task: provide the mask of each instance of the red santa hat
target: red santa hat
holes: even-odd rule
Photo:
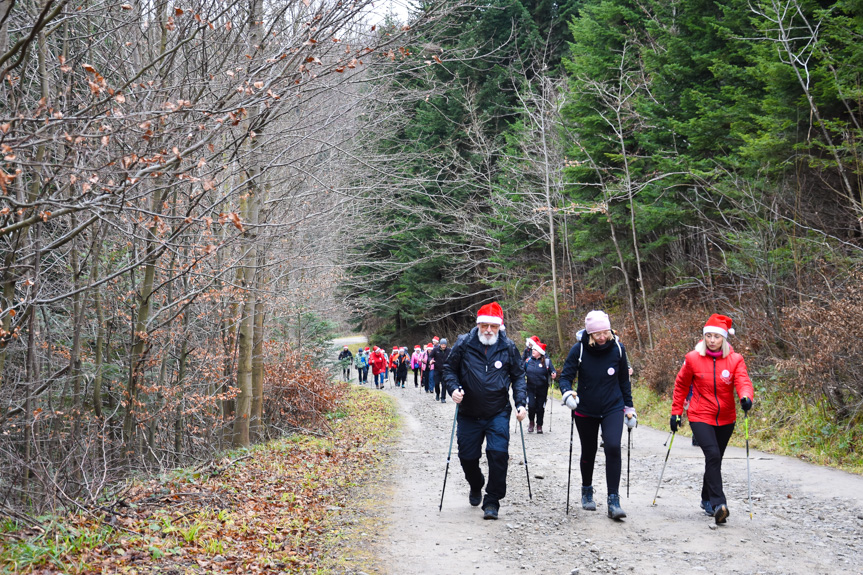
[[[394,350],[392,351],[398,351],[399,349],[399,347],[398,346],[394,346],[392,349]]]
[[[433,336],[432,341],[434,343],[436,343],[440,341],[440,338],[437,336]]]
[[[364,350],[365,351],[367,352],[371,350],[370,349],[369,347],[365,347]]]
[[[432,343],[428,343],[426,346],[426,349],[433,349],[434,345]]]
[[[342,346],[345,348],[343,349],[348,349],[349,346],[347,345]]]
[[[729,334],[733,335],[735,330],[731,327],[732,323],[732,319],[724,315],[716,314],[712,314],[703,327],[703,334],[712,333],[718,334],[726,338],[727,338]]]
[[[492,302],[485,305],[480,308],[477,313],[477,324],[484,323],[496,325],[503,325],[503,312],[501,306],[496,302]]]
[[[541,343],[538,337],[534,336],[534,338],[531,338],[532,344],[532,348],[537,351],[542,355],[546,355],[547,344]]]
[[[416,345],[415,344],[414,349],[417,350],[421,349],[421,346],[420,345]]]

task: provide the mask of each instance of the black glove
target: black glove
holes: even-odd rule
[[[740,402],[741,406],[744,412],[748,412],[751,408],[753,404],[752,400],[750,398],[746,397],[741,397]]]
[[[674,434],[682,424],[682,420],[681,416],[677,415],[672,415],[670,419],[670,429]]]

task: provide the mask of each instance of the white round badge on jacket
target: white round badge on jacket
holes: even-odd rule
[[[613,375],[615,374],[615,370],[613,367],[609,367],[607,371],[608,373],[608,375]]]
[[[494,365],[496,367],[494,368],[500,369],[502,366],[502,362],[499,360],[497,360]]]

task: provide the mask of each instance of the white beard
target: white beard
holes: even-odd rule
[[[483,335],[484,334],[479,334],[479,341],[484,345],[488,346],[492,346],[496,344],[498,340],[498,334],[494,334],[488,337]]]

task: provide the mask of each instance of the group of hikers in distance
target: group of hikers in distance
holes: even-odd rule
[[[394,346],[388,356],[384,349],[377,346],[359,348],[354,356],[346,344],[338,357],[342,370],[343,380],[351,381],[351,365],[357,369],[358,383],[363,385],[368,383],[368,371],[372,371],[376,389],[383,389],[391,374],[395,387],[405,388],[409,370],[413,371],[414,388],[421,388],[427,393],[434,393],[436,402],[446,403],[446,394],[442,381],[442,376],[435,377],[435,367],[439,366],[436,373],[440,374],[450,352],[447,339],[435,336],[426,346],[415,345],[413,352],[409,357],[407,347],[401,346]]]
[[[529,417],[529,432],[543,433],[544,411],[549,385],[558,375],[546,353],[546,346],[535,336],[527,340],[524,352],[520,354],[515,343],[506,336],[501,305],[494,301],[479,308],[474,329],[459,336],[450,349],[445,339],[423,350],[417,345],[413,355],[433,355],[434,370],[410,360],[418,387],[418,369],[427,394],[433,387],[440,402],[449,394],[456,404],[454,426],[460,463],[469,488],[468,500],[471,506],[481,506],[484,519],[498,519],[501,500],[505,498],[510,435],[509,424],[514,404],[518,423]],[[637,426],[637,414],[632,399],[629,363],[624,344],[612,329],[609,316],[601,310],[589,311],[560,372],[559,383],[563,404],[571,410],[572,425],[578,432],[580,444],[581,502],[584,510],[595,511],[593,475],[601,430],[606,467],[607,516],[618,521],[627,516],[620,503],[621,447],[624,426],[631,430]],[[745,413],[752,408],[754,392],[743,357],[732,349],[727,338],[734,333],[730,317],[713,313],[702,328],[702,338],[687,355],[675,379],[670,414],[670,431],[676,434],[686,410],[694,438],[706,458],[699,507],[718,524],[725,524],[730,513],[722,482],[722,459],[737,422],[735,392]],[[483,441],[488,467],[487,481],[480,467]],[[394,354],[406,357],[406,349],[394,349]],[[446,352],[442,357],[433,353],[440,347]],[[400,381],[397,363],[396,385]]]

